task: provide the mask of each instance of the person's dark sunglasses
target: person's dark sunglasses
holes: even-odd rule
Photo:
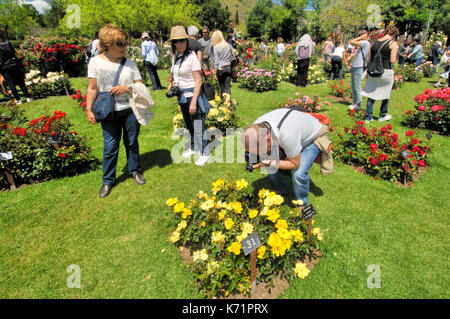
[[[116,45],[121,48],[123,48],[129,45],[128,44],[127,42],[116,42]]]

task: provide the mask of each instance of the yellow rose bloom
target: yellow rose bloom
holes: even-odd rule
[[[215,206],[215,202],[212,200],[208,200],[204,202],[200,205],[200,208],[204,211],[208,211]]]
[[[237,242],[241,242],[243,240],[248,237],[248,232],[247,234],[244,230],[244,232],[237,236],[236,239]]]
[[[294,270],[298,277],[302,279],[305,279],[308,275],[310,271],[306,266],[306,264],[304,263],[297,263]]]
[[[248,215],[249,213],[249,218],[253,219],[253,218],[257,217],[258,213],[258,211],[256,210],[249,210]]]
[[[184,209],[182,214],[182,218],[185,219],[189,216],[192,215],[192,211],[189,209]]]
[[[186,228],[187,226],[187,222],[184,220],[182,220],[177,226],[176,232],[177,230],[178,232]]]
[[[245,222],[243,224],[242,222],[241,229],[242,231],[248,233],[246,234],[250,234],[253,233],[254,227],[252,224]]]
[[[215,97],[215,101],[218,102],[222,101],[221,100],[221,99],[220,95],[216,95]]]
[[[173,206],[178,203],[178,198],[170,198],[166,201],[166,205],[170,206],[169,207]]]
[[[170,239],[171,242],[174,243],[180,240],[180,233],[178,231],[174,231],[171,236]]]
[[[202,250],[195,251],[193,254],[193,258],[194,262],[196,262],[200,260],[205,261],[208,259],[208,255],[206,249],[202,249]]]
[[[242,179],[237,181],[236,182],[236,187],[235,185],[236,190],[240,191],[241,190],[247,187],[248,186],[248,182],[244,179]]]
[[[229,230],[233,227],[234,223],[234,222],[231,218],[227,218],[226,220],[225,218],[224,224],[226,229]]]
[[[314,228],[312,231],[313,235],[317,237],[320,242],[323,238],[323,234],[320,232],[320,228],[318,227]]]
[[[274,223],[276,222],[280,215],[279,216],[279,211],[274,209],[270,209],[267,213],[267,219]]]
[[[221,231],[215,231],[214,233],[213,231],[211,238],[212,242],[216,242],[221,243],[225,241],[225,235],[223,235]]]
[[[266,246],[262,245],[264,246],[260,246],[257,250],[257,257],[260,259],[264,259],[264,255],[266,251]]]
[[[219,215],[219,220],[221,220],[225,217],[226,213],[226,210],[223,209],[219,212],[218,217]]]
[[[285,228],[279,228],[277,232],[281,238],[285,240],[289,240],[291,237],[291,233]]]
[[[292,203],[297,206],[299,206],[303,205],[303,201],[301,200],[292,200]]]
[[[278,220],[275,225],[275,228],[278,229],[282,228],[287,229],[288,227],[287,221],[284,219],[278,219]]]
[[[239,255],[241,250],[241,246],[242,247],[240,243],[238,242],[234,242],[227,248],[230,253],[234,253],[235,255]]]
[[[258,195],[260,199],[264,199],[269,193],[269,191],[265,189],[261,189],[258,194]]]
[[[233,202],[232,205],[232,207],[236,214],[241,214],[242,210],[243,210],[242,205],[240,202]]]
[[[204,221],[200,223],[200,225],[201,227],[205,227],[206,225],[206,223]]]
[[[209,275],[219,268],[218,262],[216,261],[211,261],[213,262],[208,262],[207,267],[207,274]]]
[[[185,209],[185,205],[184,202],[177,202],[179,203],[175,204],[174,208],[174,212],[177,213],[181,212]]]
[[[294,239],[294,241],[301,243],[305,242],[304,241],[303,234],[299,229],[295,229],[297,230],[292,230],[290,231],[291,235]]]

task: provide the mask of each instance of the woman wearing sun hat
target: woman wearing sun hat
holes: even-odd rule
[[[205,96],[201,91],[202,82],[201,73],[201,65],[195,52],[189,49],[188,36],[183,26],[174,26],[171,30],[171,35],[170,39],[172,50],[172,66],[171,71],[173,79],[168,88],[168,95],[171,91],[177,95],[178,100],[186,126],[190,133],[191,139],[181,157],[187,158],[195,154],[200,155],[194,165],[201,166],[206,164],[210,157],[209,152],[206,147],[208,141],[204,139],[205,125],[204,121],[208,113],[211,106]]]

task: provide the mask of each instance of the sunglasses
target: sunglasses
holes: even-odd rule
[[[116,42],[116,45],[121,48],[123,48],[129,45],[128,44],[127,42]]]
[[[179,43],[185,41],[185,39],[180,39],[176,40],[172,40],[172,43],[177,44],[175,43]]]

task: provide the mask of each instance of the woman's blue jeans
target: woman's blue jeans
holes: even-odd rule
[[[357,110],[361,109],[362,96],[361,93],[362,81],[363,67],[352,67],[351,70],[351,81],[352,95],[353,105],[356,105]]]
[[[367,102],[366,113],[366,120],[371,120],[373,115],[373,107],[375,100],[368,98]],[[381,101],[380,113],[379,118],[380,118],[384,117],[387,113],[388,111],[389,99],[385,99]]]
[[[123,142],[125,147],[127,160],[128,172],[130,176],[136,172],[140,172],[141,170],[139,162],[139,149],[138,138],[140,130],[140,125],[135,116],[131,108],[114,112],[114,117],[112,120],[105,122],[101,122],[103,137],[103,159],[102,163],[103,173],[103,185],[113,185],[116,178],[116,170],[119,152],[119,148],[122,132],[123,130]]]
[[[302,200],[305,206],[308,203],[310,180],[308,172],[320,152],[319,148],[313,143],[311,143],[302,149],[300,157],[300,164],[298,168],[291,171],[294,198],[297,200]],[[268,174],[269,179],[276,192],[286,197],[289,193],[289,185],[286,180],[285,176],[281,170],[278,170],[278,172],[273,174]]]

